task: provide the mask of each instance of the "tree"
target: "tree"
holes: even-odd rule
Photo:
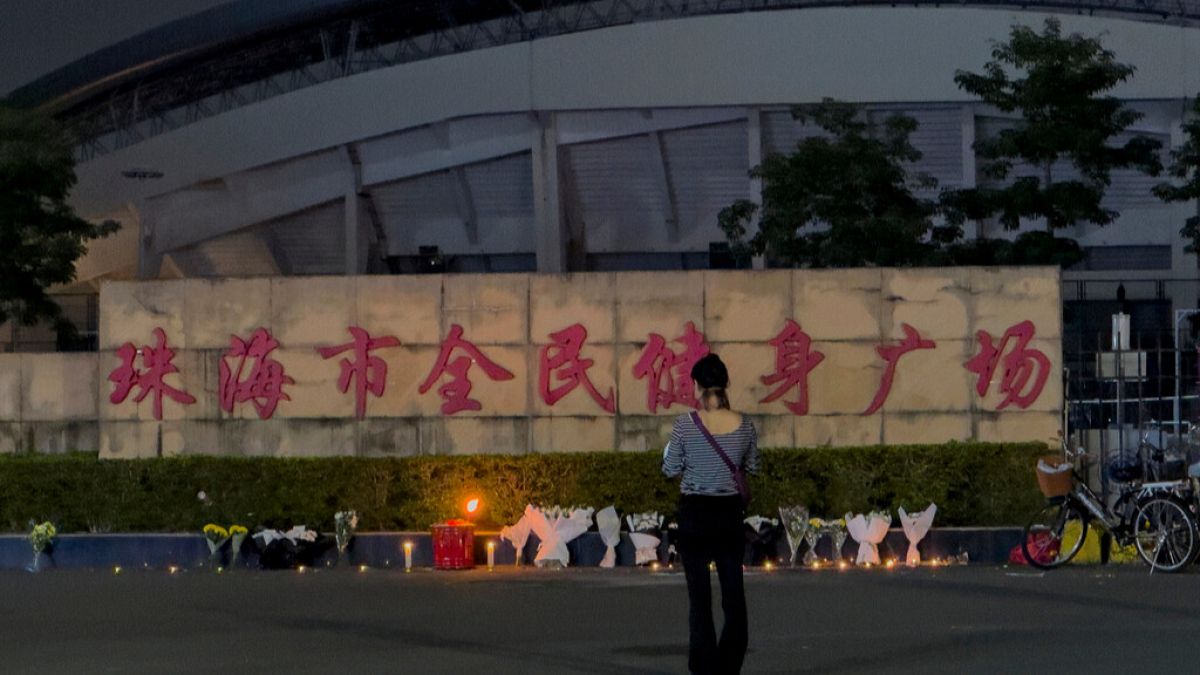
[[[1156,196],[1167,202],[1177,202],[1193,200],[1200,200],[1200,96],[1193,101],[1191,118],[1183,124],[1182,129],[1185,139],[1182,145],[1171,152],[1171,163],[1168,173],[1171,177],[1180,180],[1182,184],[1163,183],[1156,186],[1154,190]],[[1197,214],[1187,219],[1180,231],[1181,236],[1191,241],[1184,250],[1189,253],[1200,253],[1200,201],[1197,201]]]
[[[863,120],[858,107],[826,99],[821,105],[794,108],[793,115],[804,122],[810,119],[827,134],[802,140],[791,154],[770,154],[750,174],[763,180],[762,205],[742,199],[719,212],[719,223],[737,255],[766,255],[779,264],[817,267],[900,266],[926,263],[937,250],[940,241],[956,238],[960,229],[934,227],[935,201],[915,196],[906,165],[919,159],[922,154],[908,140],[918,124],[912,117],[896,114],[887,117],[880,130]],[[749,226],[757,214],[760,218],[757,231],[747,239]],[[933,179],[918,175],[915,182],[933,188]]]
[[[35,112],[20,111],[0,106],[0,324],[14,319],[28,326],[43,321],[52,322],[62,333],[73,329],[62,317],[60,308],[47,293],[48,288],[73,281],[75,277],[74,262],[85,253],[87,241],[116,232],[118,225],[111,221],[95,224],[78,217],[65,200],[76,181],[71,144],[65,133],[51,120]]]
[[[1006,230],[1019,230],[1023,220],[1044,220],[1047,232],[1080,223],[1109,224],[1120,214],[1101,205],[1113,168],[1134,168],[1156,176],[1161,169],[1159,142],[1139,135],[1119,145],[1115,139],[1143,116],[1105,93],[1134,74],[1134,66],[1118,63],[1113,52],[1104,48],[1099,40],[1075,34],[1063,37],[1059,19],[1047,18],[1040,33],[1027,26],[1014,25],[1007,42],[993,44],[992,59],[979,74],[959,70],[954,77],[959,87],[1006,113],[1020,112],[1021,120],[993,137],[976,140],[975,150],[984,161],[982,172],[997,184],[944,192],[942,204],[951,223],[997,217]],[[1055,176],[1064,163],[1069,163],[1079,177]],[[1003,184],[1019,165],[1033,170],[1033,175],[1021,175]],[[1044,237],[1037,240],[1040,247],[1048,247]],[[1062,247],[1051,242],[1049,248]]]

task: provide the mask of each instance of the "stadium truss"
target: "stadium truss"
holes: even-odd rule
[[[10,100],[18,104],[45,107],[65,122],[77,140],[77,156],[82,162],[209,117],[292,91],[366,71],[458,53],[613,26],[693,16],[802,8],[895,5],[877,0],[589,0],[558,2],[551,0],[440,0],[381,4],[362,0],[308,0],[308,8],[265,27],[243,17],[241,34],[214,36],[211,26],[198,28],[188,43],[187,28],[205,15],[179,21],[172,27],[186,36],[156,55],[153,31],[108,49],[108,63],[89,67],[87,59],[14,92]],[[953,6],[1008,7],[1119,15],[1134,19],[1190,24],[1200,18],[1200,0],[1044,0],[981,2],[975,0]],[[231,6],[247,14],[255,8],[244,2]],[[937,6],[942,3],[912,3]]]

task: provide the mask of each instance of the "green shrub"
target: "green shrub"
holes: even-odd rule
[[[408,457],[404,458],[271,458],[193,457],[135,460],[100,460],[89,454],[46,456],[17,455],[0,458],[0,528],[21,532],[30,518],[53,520],[61,531],[142,532],[197,531],[207,522],[282,526],[292,523],[329,530],[334,511],[349,508],[360,512],[362,530],[425,530],[431,524],[457,515],[468,496],[481,496],[485,509],[478,519],[483,527],[515,522],[526,503],[604,506],[615,504],[619,511],[673,511],[678,486],[659,474],[660,453],[600,453]],[[1042,444],[994,444],[954,443],[945,445],[763,450],[762,473],[752,480],[754,513],[774,514],[779,504],[806,504],[814,514],[830,516],[871,509],[920,509],[932,501],[939,506],[939,526],[1020,525],[1041,501],[1033,476],[1034,459],[1046,450]],[[207,493],[207,504],[196,497],[199,490]]]

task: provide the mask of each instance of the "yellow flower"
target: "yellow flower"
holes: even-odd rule
[[[818,528],[824,524],[821,518],[812,518],[809,522],[810,526]]]
[[[224,528],[215,524],[211,523],[204,526],[203,530],[205,535],[214,538],[225,538],[229,536],[229,532]]]
[[[228,532],[231,535],[243,535],[248,533],[248,529],[244,526],[234,524],[229,527]]]

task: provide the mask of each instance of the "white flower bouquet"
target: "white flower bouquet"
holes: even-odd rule
[[[932,503],[924,510],[916,513],[907,513],[903,507],[899,508],[900,521],[904,532],[909,542],[906,558],[906,565],[913,567],[919,566],[921,561],[918,544],[927,534],[931,528],[937,509],[936,505]]]
[[[879,564],[878,544],[886,537],[892,518],[890,512],[882,512],[872,511],[867,514],[845,515],[846,527],[851,537],[859,543],[859,547],[856,564]]]

